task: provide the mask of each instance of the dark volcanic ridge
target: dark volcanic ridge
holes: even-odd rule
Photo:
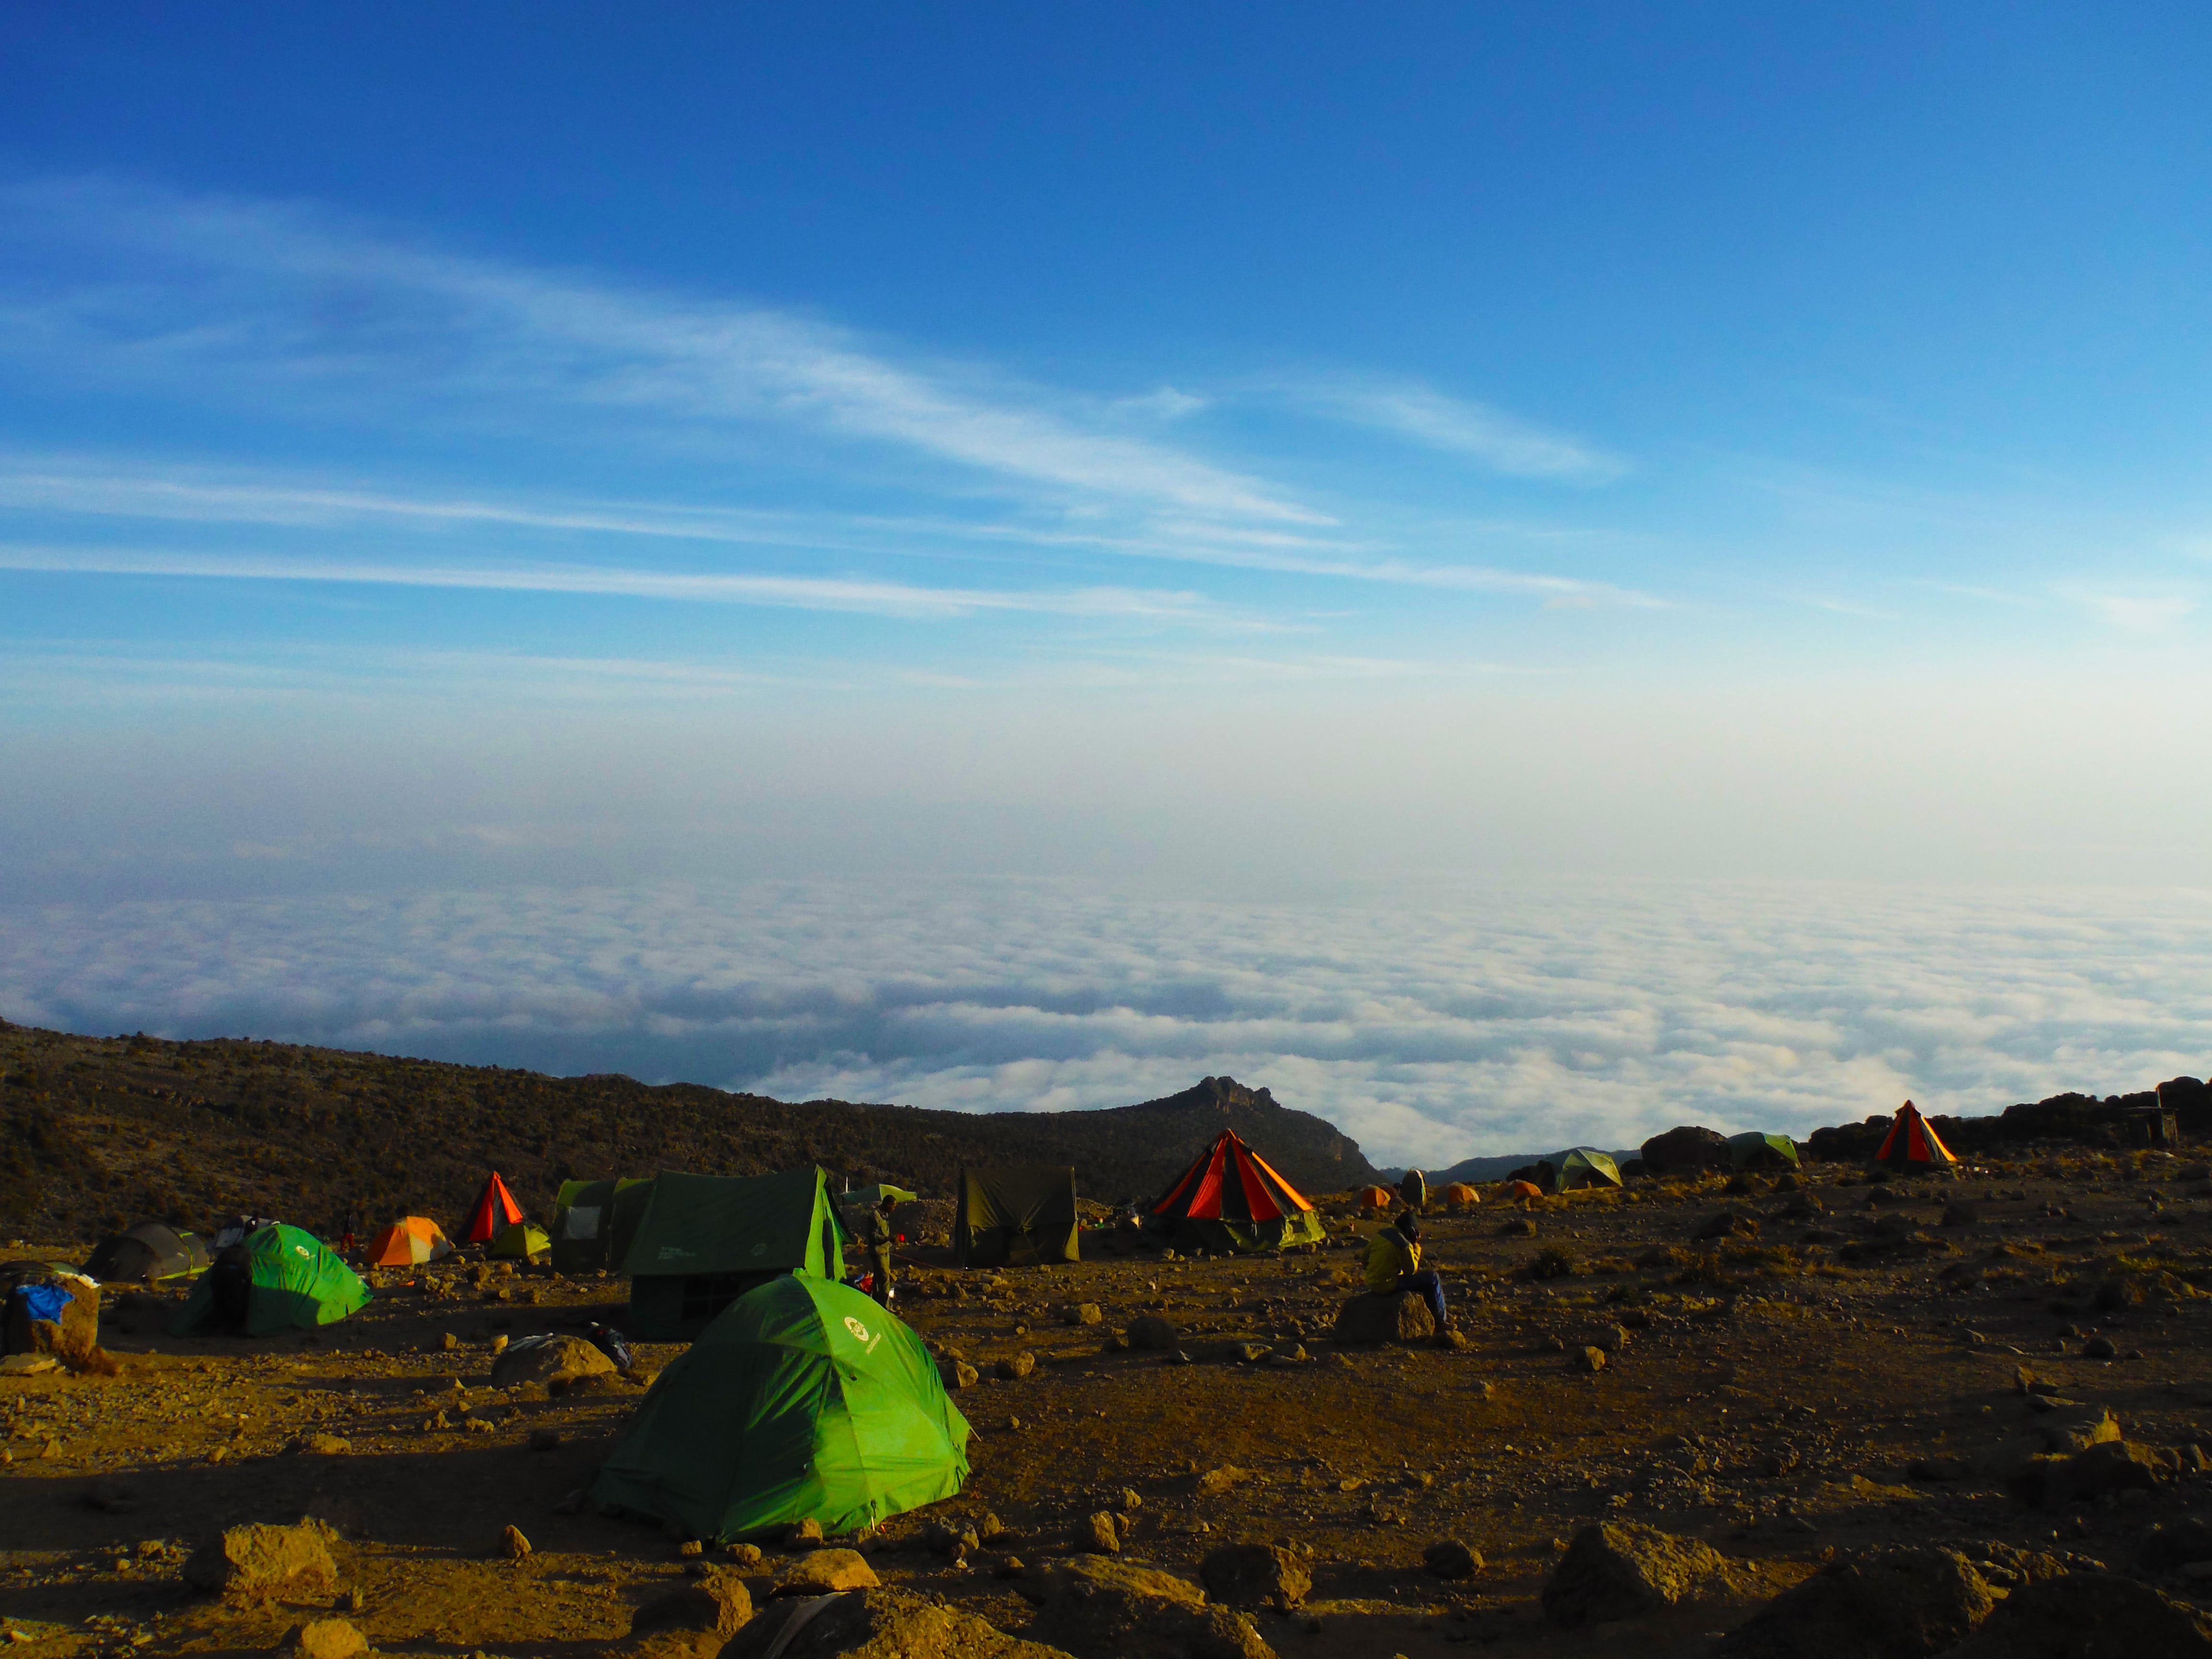
[[[1067,1112],[976,1114],[831,1100],[790,1103],[687,1084],[650,1086],[615,1073],[570,1078],[240,1039],[191,1042],[80,1036],[0,1023],[0,1226],[44,1240],[99,1237],[147,1215],[200,1231],[226,1213],[276,1214],[335,1237],[348,1218],[371,1227],[404,1212],[458,1218],[491,1167],[501,1171],[526,1207],[544,1213],[561,1181],[678,1170],[748,1176],[814,1162],[860,1185],[879,1178],[945,1194],[964,1164],[1073,1164],[1084,1194],[1109,1201],[1155,1197],[1222,1128],[1243,1134],[1294,1184],[1325,1193],[1377,1178],[1356,1142],[1319,1117],[1279,1105],[1267,1091],[1211,1076],[1175,1095],[1127,1107]]]
[[[814,1162],[860,1185],[879,1178],[944,1194],[964,1164],[1073,1164],[1085,1196],[1115,1201],[1155,1197],[1221,1128],[1237,1130],[1297,1187],[1322,1194],[1383,1179],[1352,1139],[1318,1116],[1276,1103],[1268,1091],[1211,1076],[1180,1093],[1126,1107],[1065,1112],[973,1113],[829,1100],[791,1103],[688,1084],[651,1086],[615,1073],[571,1078],[243,1039],[189,1042],[77,1036],[0,1023],[0,1226],[46,1240],[99,1237],[146,1215],[200,1230],[228,1213],[278,1214],[335,1236],[349,1218],[364,1228],[409,1212],[458,1216],[490,1167],[501,1170],[527,1207],[544,1212],[560,1181],[677,1169],[744,1176]],[[2139,1093],[2100,1097],[2069,1093],[1985,1116],[1930,1119],[1960,1157],[2052,1140],[2111,1147],[2142,1144],[2162,1115],[2185,1143],[2212,1136],[2212,1086],[2181,1077]],[[1814,1158],[1857,1161],[1873,1153],[1887,1119],[1815,1130],[1805,1144]],[[1496,1178],[1522,1159],[1484,1157],[1429,1174],[1431,1181]]]

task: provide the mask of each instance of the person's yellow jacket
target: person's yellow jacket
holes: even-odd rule
[[[1364,1266],[1365,1286],[1370,1293],[1386,1293],[1395,1290],[1402,1276],[1419,1271],[1421,1256],[1421,1245],[1407,1239],[1395,1224],[1383,1229],[1370,1239]]]

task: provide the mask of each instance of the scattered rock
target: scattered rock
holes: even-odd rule
[[[766,1607],[720,1650],[723,1659],[763,1659],[773,1651],[781,1659],[1067,1659],[1063,1652],[1005,1634],[980,1618],[903,1591],[877,1588],[823,1600],[786,1599]]]
[[[2117,1357],[2118,1351],[2115,1345],[2108,1337],[2100,1334],[2090,1337],[2082,1346],[2081,1353],[2086,1359],[2111,1360]]]
[[[1120,1553],[1121,1545],[1116,1518],[1111,1511],[1099,1510],[1090,1515],[1075,1528],[1075,1544],[1078,1550],[1094,1554],[1112,1555]]]
[[[2074,1571],[2015,1589],[1971,1638],[1948,1652],[1945,1659],[2080,1659],[2080,1656],[2130,1656],[2134,1659],[2184,1659],[2185,1656],[2212,1655],[2212,1626],[2195,1609],[2146,1585],[2103,1571]]]
[[[1125,1334],[1133,1349],[1154,1351],[1173,1349],[1179,1339],[1177,1330],[1169,1321],[1156,1316],[1146,1315],[1132,1321]]]
[[[520,1560],[527,1558],[532,1553],[532,1547],[528,1540],[517,1527],[511,1524],[505,1528],[501,1536],[501,1552],[507,1559]]]
[[[1978,1626],[1997,1603],[1988,1584],[1966,1558],[1950,1550],[1918,1547],[1870,1549],[1838,1558],[1809,1578],[1776,1598],[1714,1649],[1715,1659],[1920,1659],[1947,1650]]]
[[[994,1368],[996,1375],[1003,1380],[1019,1380],[1030,1376],[1036,1370],[1036,1359],[1033,1352],[1024,1350],[999,1361]]]
[[[1445,1580],[1456,1580],[1473,1577],[1483,1569],[1485,1563],[1480,1553],[1458,1539],[1446,1539],[1431,1545],[1425,1550],[1423,1559],[1425,1570],[1433,1576]]]
[[[2161,1464],[2153,1449],[2138,1444],[2116,1440],[2096,1444],[2069,1458],[2048,1475],[2044,1500],[2046,1507],[2078,1500],[2088,1500],[2130,1490],[2154,1491]]]
[[[872,1569],[858,1551],[844,1548],[824,1548],[810,1553],[780,1575],[770,1594],[775,1597],[820,1595],[841,1591],[877,1588],[880,1582]]]
[[[783,1540],[786,1548],[805,1549],[817,1546],[824,1540],[820,1522],[811,1516],[787,1528]]]
[[[354,1659],[370,1651],[367,1638],[353,1625],[341,1619],[314,1620],[293,1628],[281,1644],[280,1650],[292,1659]]]
[[[199,1589],[248,1595],[328,1592],[334,1588],[337,1574],[322,1528],[307,1524],[289,1526],[253,1523],[228,1528],[216,1541],[204,1546],[191,1557],[183,1571],[185,1581]]]
[[[1622,1325],[1615,1324],[1597,1334],[1590,1344],[1609,1354],[1617,1354],[1625,1351],[1631,1339],[1627,1329]]]
[[[729,1560],[740,1568],[757,1569],[764,1563],[764,1553],[758,1546],[751,1543],[734,1543],[726,1547],[725,1554]]]
[[[1205,1495],[1218,1495],[1250,1479],[1250,1472],[1233,1465],[1225,1464],[1204,1472],[1197,1479],[1197,1491]]]
[[[1533,1237],[1538,1235],[1538,1225],[1533,1218],[1521,1217],[1510,1219],[1501,1225],[1498,1231],[1500,1237]]]
[[[295,1440],[287,1449],[295,1453],[316,1455],[334,1456],[349,1455],[351,1450],[349,1441],[342,1437],[325,1433],[316,1433]]]
[[[1580,1349],[1575,1358],[1576,1367],[1583,1371],[1592,1373],[1601,1372],[1607,1367],[1607,1357],[1604,1350],[1595,1346],[1586,1346]]]
[[[505,1389],[532,1382],[550,1388],[556,1382],[567,1388],[584,1377],[616,1375],[617,1367],[599,1348],[584,1339],[562,1334],[526,1337],[511,1346],[495,1358],[490,1376],[493,1387]]]
[[[1274,1607],[1284,1609],[1303,1602],[1311,1589],[1311,1575],[1304,1563],[1294,1552],[1279,1546],[1253,1543],[1226,1546],[1210,1551],[1200,1565],[1200,1578],[1208,1596],[1214,1601],[1233,1607]]]
[[[1693,1239],[1757,1238],[1760,1231],[1760,1222],[1755,1218],[1738,1211],[1723,1209],[1707,1219],[1692,1234]]]
[[[1437,1331],[1431,1311],[1421,1297],[1412,1295],[1376,1295],[1362,1293],[1346,1301],[1338,1315],[1333,1334],[1336,1341],[1350,1343],[1416,1342],[1430,1340]]]
[[[1725,1565],[1719,1554],[1699,1540],[1679,1539],[1640,1523],[1617,1522],[1588,1526],[1576,1534],[1542,1590],[1541,1601],[1546,1618],[1555,1626],[1571,1628],[1654,1612],[1703,1593],[1707,1587],[1723,1581]]]
[[[948,1389],[957,1390],[974,1387],[981,1381],[981,1373],[975,1366],[961,1360],[948,1361],[944,1369],[944,1382]]]
[[[441,1346],[444,1351],[450,1352],[459,1349],[459,1340],[455,1333],[448,1331],[442,1334]]]
[[[1069,1304],[1062,1309],[1062,1322],[1073,1326],[1091,1326],[1101,1324],[1103,1318],[1102,1308],[1096,1303]]]
[[[2069,1411],[2055,1410],[2033,1425],[2033,1431],[2051,1453],[2069,1454],[2081,1452],[2095,1445],[2122,1440],[2121,1426],[2107,1409],[2101,1407],[2076,1407]]]
[[[633,1615],[629,1632],[633,1638],[666,1630],[711,1633],[726,1638],[732,1636],[750,1620],[754,1613],[750,1592],[740,1578],[720,1571],[714,1572],[644,1602]]]
[[[1226,1607],[1208,1607],[1203,1591],[1170,1574],[1097,1556],[1079,1556],[1017,1582],[1020,1593],[1040,1607],[1030,1635],[1085,1659],[1274,1659],[1273,1650],[1243,1615]]]

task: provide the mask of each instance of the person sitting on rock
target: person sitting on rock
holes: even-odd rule
[[[1435,1319],[1438,1340],[1447,1340],[1446,1309],[1441,1279],[1436,1272],[1420,1270],[1422,1231],[1412,1210],[1402,1211],[1394,1224],[1378,1231],[1370,1240],[1365,1260],[1365,1288],[1370,1294],[1386,1296],[1412,1294],[1423,1297]]]

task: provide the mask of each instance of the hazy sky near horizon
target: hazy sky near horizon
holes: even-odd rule
[[[0,17],[0,918],[129,916],[131,904],[520,903],[512,894],[1022,878],[1149,903],[1333,904],[1343,883],[1850,882],[1908,890],[2212,886],[2212,20],[2197,6],[1908,6],[1063,8],[392,7],[349,11],[242,3],[214,11],[15,5]],[[848,1073],[876,1089],[940,1087],[889,1049]],[[1947,903],[1924,901],[1923,933],[1887,906],[1884,938],[1945,951]]]

